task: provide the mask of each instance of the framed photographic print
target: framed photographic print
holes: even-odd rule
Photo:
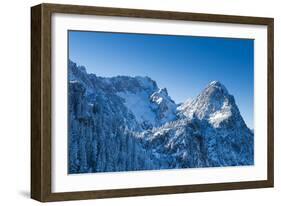
[[[273,18],[268,18],[129,9],[49,4],[41,4],[31,8],[31,147],[31,197],[42,202],[53,201],[163,194],[273,187],[274,172],[273,157],[274,152],[273,135],[273,93]]]

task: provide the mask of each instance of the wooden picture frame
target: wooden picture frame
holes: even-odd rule
[[[31,8],[31,198],[43,202],[73,200],[132,196],[198,192],[227,190],[259,188],[273,187],[274,181],[274,97],[273,51],[274,19],[270,18],[207,14],[161,11],[129,9],[83,6],[51,4],[41,4]],[[51,125],[52,119],[51,107],[52,89],[51,70],[52,64],[51,45],[51,31],[52,27],[51,18],[54,13],[58,13],[84,15],[91,15],[136,18],[176,20],[199,22],[214,22],[251,25],[263,25],[267,27],[267,101],[268,104],[267,109],[267,178],[266,180],[204,184],[185,185],[175,186],[175,185],[155,187],[126,189],[118,189],[87,191],[60,192],[56,193],[52,192],[52,168],[51,147],[52,143],[51,139],[52,131]]]

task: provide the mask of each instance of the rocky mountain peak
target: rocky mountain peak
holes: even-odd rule
[[[206,96],[218,95],[222,95],[225,96],[229,95],[228,90],[226,88],[221,82],[217,81],[214,81],[210,82],[208,86],[204,89],[202,93]]]
[[[194,100],[190,101],[183,105],[182,104],[180,112],[185,116],[189,118],[193,118],[194,116],[199,119],[203,119],[207,120],[217,128],[223,121],[227,120],[233,116],[233,115],[237,116],[237,119],[242,119],[240,113],[236,104],[233,96],[229,94],[227,89],[221,82],[217,81],[213,81],[207,85],[207,86]]]

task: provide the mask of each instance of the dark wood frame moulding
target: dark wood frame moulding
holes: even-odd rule
[[[72,5],[50,4],[41,4],[31,8],[31,198],[44,202],[101,198],[165,194],[198,192],[243,189],[273,187],[274,183],[274,81],[273,61],[274,31],[274,19],[270,18],[208,14],[179,12],[148,10],[84,6]],[[123,189],[88,191],[53,193],[51,190],[51,123],[52,116],[51,111],[51,16],[55,13],[61,13],[85,15],[117,16],[122,17],[150,18],[161,19],[191,21],[211,22],[232,23],[258,25],[263,25],[267,26],[268,60],[267,64],[268,96],[268,122],[267,139],[268,143],[267,152],[267,180],[208,184],[173,186],[152,187],[146,188]]]

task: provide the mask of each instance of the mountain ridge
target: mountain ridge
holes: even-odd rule
[[[69,173],[105,172],[112,171],[130,171],[152,169],[162,169],[221,166],[253,165],[254,161],[253,140],[253,132],[248,128],[241,115],[233,96],[229,94],[225,86],[218,81],[213,81],[193,100],[177,105],[170,97],[166,88],[159,88],[156,82],[148,77],[131,77],[127,76],[107,77],[99,77],[94,74],[88,74],[85,67],[80,66],[69,60],[69,113],[70,119],[69,124],[70,156]],[[114,151],[118,158],[113,161],[108,148]],[[96,166],[100,160],[103,165]]]

